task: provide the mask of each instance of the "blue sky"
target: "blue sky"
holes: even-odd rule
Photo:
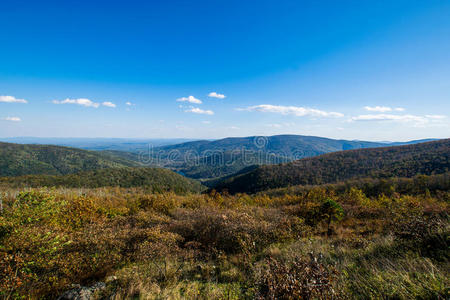
[[[324,136],[334,138],[399,141],[431,137],[448,139],[450,130],[450,1],[161,1],[17,1],[0,1],[0,137],[26,136],[65,137],[219,138],[229,136],[268,135],[285,133]]]

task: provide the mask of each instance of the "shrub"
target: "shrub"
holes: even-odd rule
[[[333,286],[337,273],[334,268],[326,266],[317,260],[317,258],[311,255],[311,260],[302,259],[297,257],[290,262],[269,258],[264,261],[261,269],[256,271],[257,298],[262,299],[326,299],[336,297],[336,292]]]
[[[319,209],[318,213],[318,217],[325,220],[327,224],[327,235],[331,235],[330,225],[332,221],[338,221],[342,219],[344,215],[344,211],[340,205],[332,199],[329,198],[323,202]]]
[[[300,229],[302,225],[300,220],[296,218],[286,218],[276,213],[270,214],[270,210],[257,210],[253,213],[230,210],[221,210],[210,208],[205,208],[200,210],[178,210],[174,214],[175,221],[170,229],[179,234],[184,238],[185,242],[196,242],[200,244],[201,249],[207,252],[213,251],[223,251],[226,253],[252,252],[263,248],[273,242],[286,240],[294,237]]]
[[[26,261],[21,253],[14,254],[10,254],[0,251],[0,298],[8,299],[13,296],[14,298],[18,297],[17,290],[27,283],[31,278],[31,277],[26,266]]]
[[[397,223],[394,231],[394,235],[401,245],[412,249],[419,252],[423,256],[433,257],[438,260],[447,261],[450,259],[450,255],[448,250],[450,246],[450,232],[448,229],[448,222],[447,222],[436,217],[412,216],[412,217]]]

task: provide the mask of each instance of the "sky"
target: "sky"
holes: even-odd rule
[[[233,1],[111,1],[0,1],[0,137],[34,136],[39,137],[202,138],[220,138],[234,136],[289,134],[311,135],[343,139],[381,141],[402,141],[426,138],[450,138],[450,0],[299,1]]]

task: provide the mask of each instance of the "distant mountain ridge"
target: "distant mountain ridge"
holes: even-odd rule
[[[196,179],[210,179],[230,175],[252,165],[277,164],[337,151],[368,148],[382,147],[406,144],[413,144],[421,141],[400,142],[388,144],[379,142],[336,140],[322,137],[295,135],[276,135],[274,136],[233,137],[217,140],[202,140],[153,148],[149,153],[140,153],[148,159],[144,163],[166,167]]]
[[[176,138],[172,139],[168,138],[164,139],[122,138],[50,138],[28,137],[12,137],[10,138],[0,138],[0,142],[23,144],[51,145],[71,147],[88,150],[101,151],[118,151],[137,152],[146,150],[150,147],[157,147],[181,143],[192,141],[193,139]]]
[[[0,143],[0,176],[17,176],[31,174],[63,175],[73,173],[98,169],[142,166],[167,168],[191,178],[203,180],[217,179],[234,174],[248,167],[258,165],[286,163],[295,160],[343,150],[383,147],[401,144],[413,144],[419,141],[391,144],[361,141],[335,140],[321,137],[293,135],[233,137],[217,140],[208,140],[192,141],[156,147],[158,143],[176,142],[177,139],[154,140],[154,145],[139,143],[145,140],[108,139],[56,139],[60,142],[82,143],[86,146],[103,151],[90,151],[62,146],[48,145]],[[19,138],[22,142],[36,140],[43,142],[48,140],[39,138]],[[130,150],[121,152],[122,148]],[[49,141],[56,142],[51,137]]]
[[[313,185],[329,183],[335,183],[351,179],[368,177],[373,178],[400,177],[411,177],[421,174],[429,175],[450,172],[450,138],[437,141],[399,146],[383,147],[336,152],[303,159],[284,164],[260,166],[245,173],[230,177],[215,183],[215,188],[220,191],[227,190],[232,193],[242,192],[251,193],[274,188],[278,188],[296,185]]]
[[[205,140],[195,141],[184,143],[159,147],[154,151],[164,150],[168,151],[177,150],[181,153],[192,151],[202,156],[209,152],[218,151],[225,151],[240,150],[244,148],[248,150],[269,152],[286,157],[292,157],[296,155],[316,155],[320,152],[326,153],[332,151],[346,150],[380,146],[387,145],[383,143],[360,141],[336,140],[322,137],[295,135],[277,135],[273,136],[260,136],[238,137],[231,137],[218,140],[209,141]]]

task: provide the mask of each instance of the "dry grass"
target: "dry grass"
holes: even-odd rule
[[[22,191],[10,189],[2,189],[3,211],[0,217],[0,298],[53,298],[75,283],[88,285],[112,275],[117,276],[117,280],[109,283],[103,295],[119,299],[136,297],[143,299],[240,299],[267,298],[288,299],[293,297],[314,298],[393,298],[406,299],[448,298],[449,275],[448,226],[448,203],[428,194],[415,196],[398,195],[369,198],[356,188],[337,194],[319,188],[295,195],[223,195],[216,193],[207,194],[177,195],[173,193],[149,194],[143,189],[102,188],[98,189],[35,189]],[[327,236],[327,223],[316,217],[324,199],[332,199],[343,207],[345,215],[332,224],[332,236]]]

